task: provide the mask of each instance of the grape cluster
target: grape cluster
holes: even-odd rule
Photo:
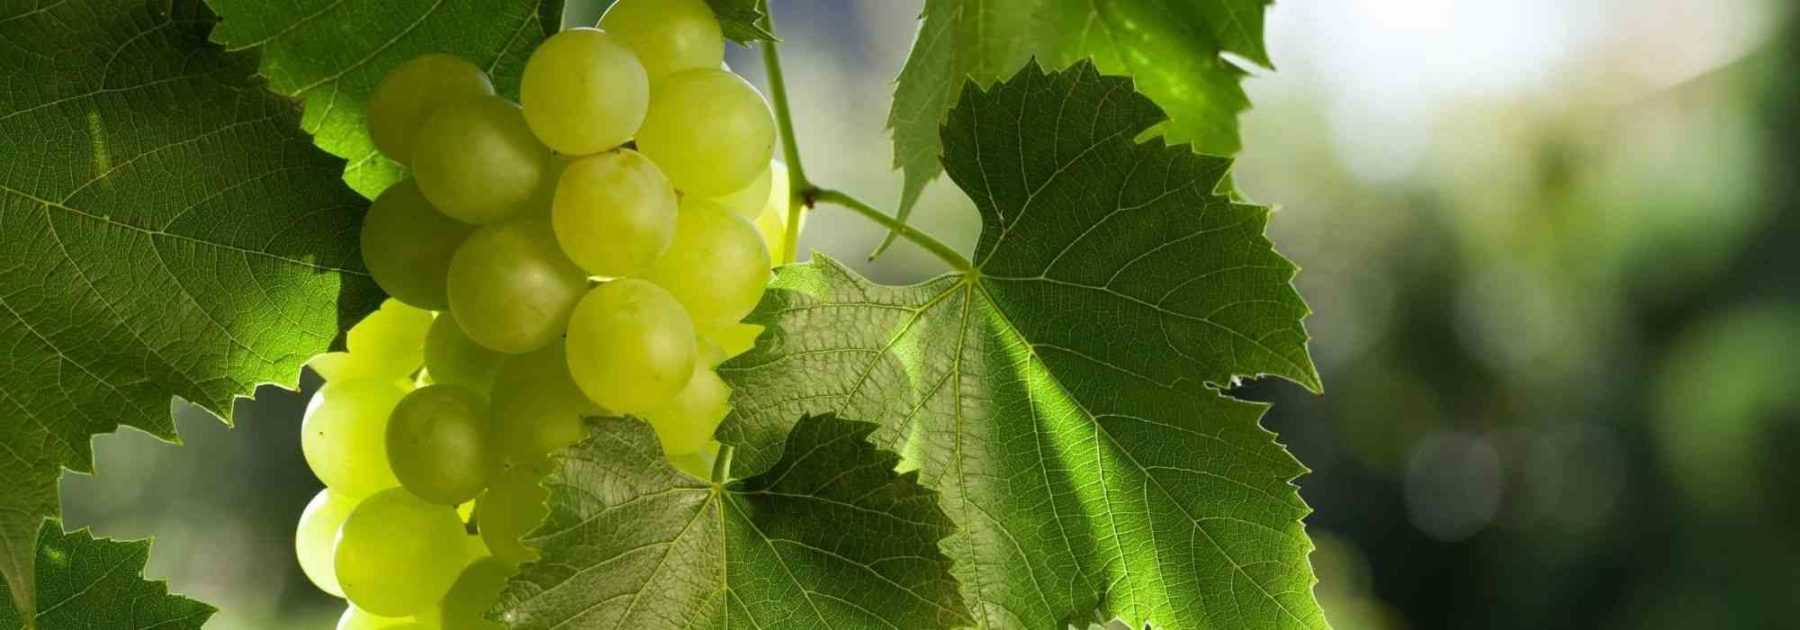
[[[319,588],[351,602],[338,628],[498,628],[480,617],[518,566],[537,555],[521,537],[545,517],[547,455],[584,436],[583,416],[632,416],[650,423],[675,467],[704,478],[718,447],[711,435],[727,412],[728,388],[714,370],[720,362],[749,348],[760,329],[741,321],[761,298],[786,227],[785,173],[771,158],[777,133],[762,94],[724,66],[721,27],[704,0],[620,0],[594,28],[569,29],[547,39],[531,54],[522,76],[519,105],[498,96],[482,69],[454,56],[430,53],[397,66],[378,85],[367,107],[370,136],[381,154],[410,168],[411,176],[381,193],[368,212],[361,236],[366,268],[392,299],[348,331],[346,352],[321,354],[308,363],[327,380],[304,412],[302,445],[307,462],[326,488],[306,507],[295,542],[302,569]]]

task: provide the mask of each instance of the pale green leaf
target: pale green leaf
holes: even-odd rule
[[[1091,58],[1104,73],[1133,77],[1139,90],[1167,112],[1169,121],[1157,129],[1171,144],[1190,143],[1197,152],[1228,156],[1239,149],[1236,115],[1250,105],[1239,84],[1243,71],[1221,55],[1229,52],[1266,67],[1270,65],[1262,40],[1264,10],[1271,0],[926,0],[918,37],[898,79],[889,124],[893,133],[896,167],[903,169],[904,183],[898,217],[904,222],[925,186],[941,172],[939,129],[967,79],[984,86],[1013,74],[1032,58],[1053,69]]]
[[[571,630],[689,628],[899,628],[917,630],[968,625],[968,615],[938,544],[951,528],[933,493],[918,486],[914,474],[895,474],[896,455],[874,449],[864,440],[875,425],[826,417],[801,418],[787,441],[787,455],[764,474],[718,487],[675,471],[666,462],[649,427],[633,419],[596,420],[592,439],[566,452],[550,479],[550,516],[530,539],[542,548],[544,560],[524,567],[502,597],[499,616],[515,630],[566,628]]]
[[[69,0],[55,3],[6,2],[0,19],[0,165],[0,260],[0,445],[0,569],[21,609],[33,610],[32,568],[40,522],[58,513],[57,482],[62,468],[92,471],[90,436],[128,425],[170,441],[176,436],[168,410],[172,394],[228,414],[232,398],[263,382],[294,386],[303,358],[327,348],[344,323],[373,308],[377,293],[362,271],[355,236],[364,202],[338,180],[344,163],[317,152],[297,126],[299,115],[291,103],[268,93],[253,77],[255,59],[223,52],[205,40],[212,19],[198,6],[125,0]]]
[[[721,24],[725,37],[740,44],[749,45],[757,41],[774,41],[776,36],[768,30],[766,19],[766,10],[763,5],[763,0],[707,0]]]
[[[47,630],[198,630],[215,611],[211,606],[169,592],[164,582],[144,580],[141,576],[150,551],[150,540],[120,541],[93,538],[85,529],[65,534],[59,521],[45,520],[36,547],[35,586],[42,605],[28,627],[11,597],[0,597],[0,629],[11,630],[26,627]],[[0,592],[9,588],[0,583]]]
[[[1244,376],[1275,375],[1318,389],[1301,322],[1308,311],[1290,283],[1295,270],[1262,236],[1269,211],[1216,194],[1230,161],[1135,138],[1163,117],[1125,78],[1102,77],[1088,63],[1049,76],[1033,64],[988,92],[966,91],[945,125],[947,170],[976,203],[984,223],[972,271],[908,287],[877,286],[827,258],[780,269],[772,290],[748,321],[768,327],[755,349],[720,368],[733,389],[735,410],[719,433],[747,472],[778,461],[794,418],[825,412],[877,421],[874,444],[897,451],[925,485],[938,490],[959,532],[945,543],[966,598],[983,628],[1048,628],[1114,617],[1163,629],[1323,628],[1325,622],[1311,591],[1310,543],[1299,520],[1309,511],[1291,483],[1305,469],[1258,424],[1263,407],[1223,396],[1217,388]]]
[[[211,37],[231,50],[260,49],[262,72],[272,90],[302,100],[305,108],[303,128],[314,135],[320,148],[349,161],[343,177],[355,189],[370,199],[403,176],[402,166],[378,154],[366,131],[366,101],[387,70],[425,53],[453,53],[487,70],[500,94],[515,97],[525,61],[543,38],[561,27],[562,0],[391,0],[369,1],[321,0],[207,0],[223,19]]]

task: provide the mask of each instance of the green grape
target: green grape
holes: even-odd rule
[[[600,21],[600,27],[620,39],[635,52],[652,81],[675,71],[697,68],[717,68],[724,60],[724,42],[721,25],[708,5],[702,0],[620,0],[610,7]]]
[[[381,366],[381,374],[403,377],[417,370],[423,361],[423,348],[432,317],[431,312],[391,299],[385,301],[378,310],[366,316],[348,331],[346,341],[347,350],[357,359]]]
[[[334,565],[334,547],[339,528],[356,505],[356,501],[338,495],[327,489],[321,491],[308,503],[299,519],[295,536],[295,549],[299,564],[309,580],[322,591],[336,597],[343,597],[343,593],[337,581]]]
[[[485,486],[491,422],[487,400],[473,390],[460,386],[439,384],[418,389],[407,395],[395,408],[387,429],[387,451],[393,470],[401,485],[417,496],[430,502],[453,506],[476,497]]]
[[[748,186],[768,165],[776,137],[774,118],[762,96],[748,82],[732,72],[710,68],[679,71],[660,82],[637,138],[638,149],[658,164],[680,192],[703,197],[727,194]]]
[[[575,443],[586,436],[583,415],[604,415],[576,386],[570,375],[563,344],[552,344],[533,353],[511,357],[504,362],[495,380],[491,404],[497,455],[513,462],[539,462],[551,452]]]
[[[679,302],[666,291],[649,282],[630,278],[612,281],[592,290],[579,304],[570,320],[566,344],[568,364],[574,381],[590,400],[613,412],[629,414],[653,409],[676,395],[691,377],[697,356],[693,323]]]
[[[409,617],[385,617],[376,615],[360,609],[353,605],[349,605],[339,620],[335,630],[403,630],[415,622]]]
[[[482,393],[490,391],[495,375],[506,355],[489,349],[475,342],[464,333],[449,313],[438,314],[429,328],[424,347],[424,365],[433,382],[439,384],[460,385]]]
[[[709,366],[715,367],[727,360],[750,350],[763,330],[763,326],[739,322],[703,327],[699,331],[701,338],[714,348],[718,354],[709,358]]]
[[[521,99],[530,128],[547,146],[564,155],[588,155],[611,149],[632,138],[643,121],[649,98],[649,80],[635,53],[611,34],[592,28],[574,28],[556,34],[542,42],[528,60],[521,81]]]
[[[423,309],[442,310],[447,307],[444,280],[451,257],[473,228],[439,213],[425,199],[413,180],[407,179],[391,186],[378,197],[368,210],[361,231],[361,247],[365,265],[376,282],[384,291],[403,302]]]
[[[693,374],[681,391],[669,401],[640,415],[655,429],[665,455],[681,455],[696,452],[712,440],[714,432],[729,411],[730,389],[711,367],[697,360],[693,367]]]
[[[441,107],[420,127],[413,167],[417,186],[434,207],[451,218],[470,224],[488,224],[506,219],[526,210],[542,193],[551,154],[532,135],[517,106],[497,96],[457,101]]]
[[[413,615],[433,607],[449,589],[458,571],[468,562],[464,554],[446,552],[460,548],[465,532],[452,507],[430,504],[402,488],[390,488],[368,498],[356,507],[340,530],[335,556],[338,579],[348,599],[358,607],[375,614],[395,617]]]
[[[772,169],[764,169],[750,184],[736,191],[708,199],[713,203],[725,208],[735,214],[753,220],[759,216],[769,202],[770,195],[774,185],[773,180]]]
[[[770,194],[767,204],[754,219],[754,223],[770,253],[770,267],[777,267],[783,264],[790,199],[785,165],[774,161],[771,165],[772,179]],[[803,228],[806,209],[802,206],[800,215]]]
[[[619,150],[579,159],[569,165],[558,185],[552,213],[554,231],[563,251],[586,271],[599,276],[621,277],[644,269],[667,249],[674,236],[677,210],[676,192],[655,165],[634,150]]]
[[[531,467],[520,467],[503,472],[477,502],[476,519],[483,540],[495,556],[513,566],[534,560],[538,557],[538,551],[520,539],[537,527],[549,513],[545,502],[549,493],[539,485],[540,473]]]
[[[541,348],[560,336],[571,310],[587,286],[587,275],[564,256],[556,242],[549,223],[540,219],[525,219],[479,228],[460,248],[451,263],[447,284],[452,316],[469,338],[494,351],[518,354]]]
[[[494,88],[488,77],[479,67],[449,54],[426,54],[412,59],[394,68],[379,82],[370,96],[367,107],[370,136],[379,151],[391,159],[406,164],[411,163],[419,129],[423,122],[443,104],[469,98],[494,95]]]
[[[302,448],[306,461],[315,474],[328,488],[348,499],[358,499],[399,484],[386,457],[385,437],[390,414],[405,392],[390,382],[375,380],[329,381],[314,394],[305,411],[302,426]]]
[[[716,460],[720,445],[718,441],[711,441],[695,452],[670,456],[666,458],[672,467],[685,474],[703,480],[710,480],[713,466]]]
[[[497,601],[507,581],[516,571],[512,566],[497,558],[489,556],[479,559],[465,568],[441,603],[441,622],[443,630],[505,630],[505,625],[487,620],[483,617]]]
[[[770,257],[754,225],[742,218],[706,201],[684,201],[680,211],[675,238],[669,250],[642,276],[667,290],[684,306],[701,328],[710,328],[741,320],[759,301],[769,280],[770,272],[764,261]]]

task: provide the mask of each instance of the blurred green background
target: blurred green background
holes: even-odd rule
[[[1305,268],[1297,283],[1317,312],[1308,322],[1328,392],[1316,398],[1285,382],[1251,382],[1238,395],[1278,403],[1266,421],[1314,472],[1301,480],[1326,612],[1339,630],[1461,628],[1793,628],[1800,588],[1800,404],[1800,42],[1790,6],[1780,0],[1286,0],[1268,12],[1268,45],[1281,71],[1253,73],[1238,180],[1248,196],[1280,207],[1270,229],[1278,248]],[[177,402],[174,407],[186,446],[166,445],[135,431],[96,440],[97,476],[64,477],[66,523],[120,538],[157,537],[148,573],[221,608],[211,628],[329,628],[342,605],[312,589],[292,560],[292,525],[317,488],[297,448],[302,396],[267,388],[238,406],[235,430]],[[776,1],[801,141],[813,178],[890,207],[900,188],[884,129],[891,83],[912,40],[918,1]],[[883,234],[858,218],[826,208],[811,218],[804,245],[858,263]],[[942,181],[927,192],[916,223],[967,251],[979,227],[971,204]],[[863,271],[887,282],[916,281],[942,269],[933,258],[903,243]],[[739,47],[730,63],[760,82],[760,63]],[[571,1],[570,21],[591,21],[599,2]]]

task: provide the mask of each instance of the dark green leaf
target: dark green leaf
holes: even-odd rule
[[[205,41],[211,18],[197,3],[165,3],[119,0],[71,0],[55,3],[11,2],[0,15],[0,135],[0,288],[0,477],[0,569],[22,609],[32,610],[34,545],[42,519],[58,512],[57,481],[62,467],[92,471],[90,437],[126,425],[172,441],[176,434],[168,412],[171,393],[226,414],[233,398],[264,382],[293,386],[304,358],[327,348],[344,323],[373,308],[377,294],[361,270],[355,235],[364,202],[338,180],[344,163],[316,151],[298,127],[299,112],[253,79],[255,59],[227,53]]]
[[[372,90],[389,69],[420,54],[453,53],[486,69],[501,93],[515,98],[524,63],[541,39],[561,26],[562,0],[493,0],[471,1],[419,0],[344,1],[340,0],[207,0],[223,20],[211,37],[231,50],[261,48],[261,70],[274,91],[303,100],[305,107],[304,127],[324,150],[350,161],[343,177],[359,192],[371,199],[402,176],[401,166],[381,156],[366,133],[365,106]]]
[[[754,350],[720,369],[734,389],[734,412],[719,432],[746,471],[762,470],[780,458],[794,417],[827,412],[879,421],[873,442],[899,452],[925,485],[938,490],[959,532],[945,543],[970,606],[986,628],[1048,628],[1113,616],[1159,628],[1320,628],[1326,625],[1311,592],[1310,543],[1299,521],[1308,511],[1290,482],[1305,470],[1258,423],[1263,407],[1225,397],[1216,388],[1243,376],[1278,375],[1318,389],[1301,321],[1308,311],[1290,284],[1295,268],[1276,253],[1262,234],[1269,212],[1216,194],[1230,161],[1135,138],[1162,119],[1156,107],[1121,78],[1102,77],[1087,63],[1049,76],[1033,64],[989,92],[967,91],[945,127],[947,169],[980,209],[984,228],[973,259],[978,270],[909,287],[876,286],[829,259],[780,268],[773,289],[749,320],[769,327]]]
[[[47,630],[198,630],[215,611],[211,606],[169,593],[164,582],[144,580],[141,575],[149,554],[150,541],[117,541],[94,538],[85,530],[63,534],[60,521],[45,520],[37,541],[35,583],[42,605],[28,627],[10,597],[0,598],[0,629],[11,630],[26,627]],[[0,584],[0,592],[9,588]]]
[[[967,79],[983,86],[1012,75],[1031,58],[1056,69],[1090,57],[1104,73],[1133,77],[1139,90],[1168,113],[1169,121],[1157,129],[1171,144],[1190,143],[1200,152],[1227,156],[1239,150],[1236,115],[1250,105],[1239,84],[1243,72],[1221,55],[1228,51],[1266,67],[1270,65],[1262,40],[1263,12],[1269,0],[926,0],[919,35],[898,79],[889,124],[893,131],[897,164],[905,178],[899,216],[904,222],[925,186],[940,173],[940,127]]]
[[[903,628],[909,630],[968,625],[969,619],[938,543],[952,530],[933,493],[918,486],[914,474],[895,474],[896,455],[874,449],[864,440],[875,425],[826,417],[802,418],[787,439],[787,455],[762,475],[718,487],[679,473],[666,464],[649,426],[634,420],[595,420],[593,437],[566,454],[549,480],[551,515],[531,539],[542,548],[545,560],[525,567],[501,598],[500,615],[513,629],[796,628]]]

